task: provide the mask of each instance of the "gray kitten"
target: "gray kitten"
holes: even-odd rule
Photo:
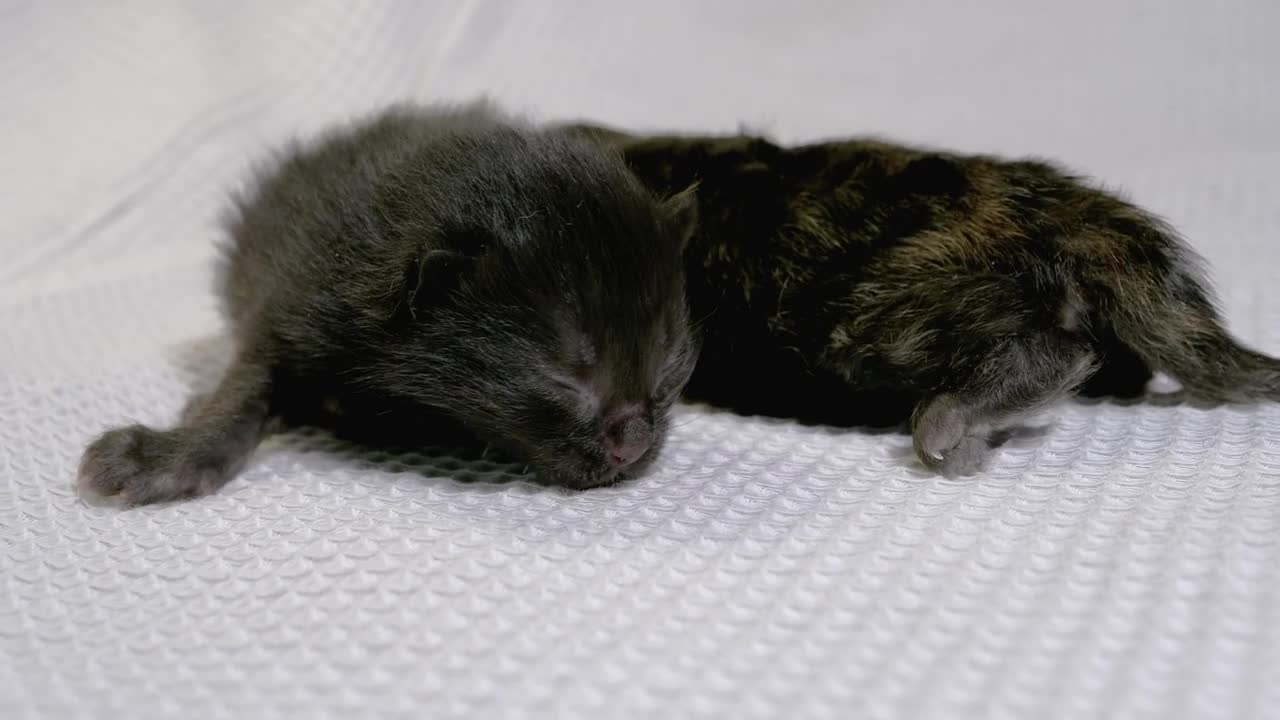
[[[454,109],[400,107],[306,146],[290,148],[234,205],[219,288],[237,345],[237,357],[214,391],[193,401],[180,425],[165,431],[137,425],[109,430],[86,448],[78,482],[87,493],[139,504],[213,493],[238,472],[265,433],[277,427],[326,417],[323,408],[337,404],[348,427],[394,427],[404,437],[428,443],[445,424],[459,425],[532,464],[543,480],[582,489],[640,471],[660,451],[672,406],[690,374],[696,354],[684,298],[682,251],[695,223],[696,201],[691,191],[660,200],[643,187],[615,154],[566,134],[540,130],[480,105]]]

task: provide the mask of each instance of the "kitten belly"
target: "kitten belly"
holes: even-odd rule
[[[710,404],[748,415],[762,415],[839,426],[895,426],[907,420],[919,396],[909,385],[883,377],[864,376],[865,382],[852,381],[823,367],[819,358],[807,354],[784,339],[765,336],[744,342],[740,336],[730,343],[724,335],[709,335],[704,341],[697,367],[684,393],[686,399]]]

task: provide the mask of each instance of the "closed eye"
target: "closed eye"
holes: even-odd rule
[[[563,376],[552,376],[552,382],[557,391],[556,395],[559,402],[570,406],[577,412],[588,414],[594,413],[600,402],[598,394],[587,383]]]
[[[578,383],[558,377],[554,377],[553,381],[557,388],[569,394],[576,396],[580,396],[584,394],[584,388]]]

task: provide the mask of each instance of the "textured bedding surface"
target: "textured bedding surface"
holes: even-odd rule
[[[71,488],[82,445],[111,424],[173,422],[188,392],[212,381],[230,351],[209,286],[218,210],[250,164],[277,143],[401,99],[466,99],[482,92],[539,118],[588,117],[634,127],[733,130],[742,122],[787,141],[858,132],[971,150],[1059,157],[1169,218],[1210,261],[1232,329],[1254,346],[1280,353],[1280,54],[1278,2],[908,2],[358,3],[354,2],[0,3],[0,592],[0,717],[402,717],[1245,718],[1280,717],[1280,409],[1066,403],[1045,416],[1046,432],[1003,447],[987,475],[957,482],[928,476],[911,457],[909,439],[682,408],[664,461],[645,480],[575,495],[534,487],[505,465],[461,460],[437,449],[410,456],[373,455],[310,432],[271,439],[242,476],[212,498],[126,511],[84,504]]]

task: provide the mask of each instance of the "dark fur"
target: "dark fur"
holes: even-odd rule
[[[237,358],[215,391],[193,401],[180,425],[164,432],[137,425],[109,431],[86,449],[79,475],[83,490],[137,504],[210,493],[233,477],[265,432],[278,424],[330,420],[335,405],[348,427],[359,427],[392,413],[404,437],[435,441],[440,421],[454,421],[533,465],[545,481],[589,487],[644,467],[662,446],[670,407],[688,377],[695,357],[684,299],[680,254],[696,219],[692,193],[659,202],[627,171],[619,158],[588,141],[532,129],[480,105],[454,110],[400,108],[304,148],[291,148],[234,207],[221,289],[238,348]]]
[[[1140,394],[1153,369],[1173,375],[1193,400],[1218,402],[1280,399],[1280,362],[1241,346],[1225,332],[1194,253],[1154,216],[1047,163],[960,155],[860,139],[782,147],[760,137],[641,136],[585,123],[567,129],[622,151],[628,164],[652,190],[665,193],[698,182],[700,224],[686,254],[690,306],[703,328],[702,354],[687,393],[749,411],[858,423],[891,423],[912,413],[915,447],[922,461],[951,475],[980,469],[994,433],[1020,415],[1083,386],[1092,394]]]

